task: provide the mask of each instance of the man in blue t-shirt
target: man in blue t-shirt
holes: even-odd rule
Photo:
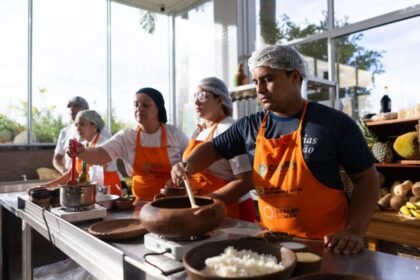
[[[363,238],[375,207],[379,189],[378,177],[374,165],[374,160],[358,127],[350,118],[341,112],[316,103],[305,101],[301,96],[301,84],[307,73],[305,62],[300,54],[292,47],[276,45],[264,47],[253,54],[248,62],[260,101],[265,111],[242,118],[226,131],[211,142],[202,145],[183,162],[174,166],[172,170],[172,178],[175,184],[181,181],[186,174],[192,174],[207,167],[213,162],[221,158],[229,159],[239,154],[247,153],[253,163],[253,180],[259,196],[259,208],[262,224],[273,231],[284,231],[300,237],[324,239],[325,245],[336,253],[351,254],[358,253],[364,246]],[[223,188],[213,195],[227,202],[236,199],[249,190]],[[340,165],[344,168],[350,176],[354,186],[351,198],[346,198],[340,176]]]

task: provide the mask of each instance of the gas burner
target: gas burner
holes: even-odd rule
[[[209,234],[203,234],[187,236],[177,237],[173,237],[159,236],[161,239],[170,241],[175,242],[179,242],[198,241],[203,240],[211,237],[211,233],[207,233]]]

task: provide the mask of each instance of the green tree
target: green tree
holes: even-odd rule
[[[366,70],[372,72],[372,79],[375,74],[380,74],[385,72],[381,59],[386,51],[369,50],[357,43],[364,37],[363,33],[357,33],[335,39],[337,51],[337,62],[343,64],[352,66],[358,69]],[[303,38],[313,34],[320,33],[327,30],[327,16],[324,11],[324,19],[317,23],[308,23],[304,26],[300,26],[292,21],[288,15],[284,14],[280,17],[280,22],[273,21],[273,18],[267,18],[262,14],[260,14],[260,23],[265,32],[262,33],[265,42],[273,44],[280,41],[291,41],[295,39]],[[308,44],[303,44],[298,46],[299,51],[304,55],[326,61],[328,60],[328,56],[326,40],[319,40]],[[336,20],[335,27],[342,27],[348,25],[348,18],[346,17],[342,20]]]

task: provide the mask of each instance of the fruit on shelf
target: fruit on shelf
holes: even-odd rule
[[[391,197],[390,203],[390,207],[395,210],[399,210],[408,200],[409,199],[405,196],[399,195],[395,195]]]
[[[392,162],[393,158],[393,151],[389,142],[375,142],[372,147],[372,152],[377,161],[381,163],[388,163]]]
[[[420,181],[419,181],[414,184],[413,185],[411,190],[413,195],[416,196],[420,197]]]
[[[357,124],[363,135],[368,145],[369,149],[372,149],[374,143],[377,142],[377,137],[373,134],[370,131],[367,127],[364,121],[359,119],[357,122]]]
[[[391,198],[394,196],[390,193],[386,194],[377,202],[377,204],[382,210],[390,209],[390,204]]]
[[[407,180],[402,183],[398,185],[394,186],[393,191],[394,194],[397,195],[405,196],[411,190],[413,185],[412,181],[408,180]]]
[[[399,212],[404,216],[412,218],[420,218],[420,202],[415,203],[409,202],[406,203],[406,204],[400,207]]]
[[[405,159],[411,160],[415,160],[420,159],[420,155],[418,137],[418,133],[415,131],[411,132],[409,132],[404,134],[397,137],[393,145],[393,147],[396,153],[401,157]]]
[[[420,202],[420,196],[411,196],[409,199],[410,202],[415,203]]]

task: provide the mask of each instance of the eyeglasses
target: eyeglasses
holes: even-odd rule
[[[208,93],[203,91],[201,92],[197,92],[193,94],[194,100],[197,101],[201,102],[202,103],[206,101],[207,99]]]

